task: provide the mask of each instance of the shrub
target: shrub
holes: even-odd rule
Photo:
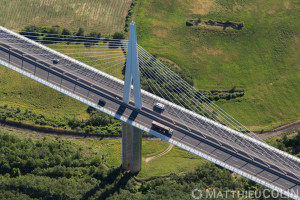
[[[113,36],[113,39],[125,39],[125,33],[123,32],[115,32]]]

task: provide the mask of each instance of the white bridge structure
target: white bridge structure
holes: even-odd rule
[[[244,134],[249,131],[203,95],[197,91],[193,87],[137,44],[135,23],[131,23],[129,41],[121,40],[85,38],[85,46],[79,56],[88,48],[97,50],[97,56],[101,57],[98,65],[109,66],[102,71],[98,70],[90,65],[93,61],[79,61],[69,56],[77,54],[71,50],[71,47],[78,48],[81,38],[68,36],[47,35],[51,40],[44,41],[43,35],[36,33],[25,33],[19,34],[0,26],[0,65],[8,68],[38,82],[62,93],[111,116],[123,122],[123,168],[134,173],[138,172],[141,168],[142,130],[229,170],[294,199],[300,199],[300,159],[279,150],[268,145],[255,136],[254,138]],[[117,62],[123,67],[126,58],[125,82],[103,71],[111,67],[118,66]],[[166,134],[152,127],[153,120],[173,130],[173,134]],[[154,106],[158,103],[165,105],[165,110],[158,111]],[[94,51],[89,56],[85,53],[82,57],[96,57]],[[67,54],[64,50],[68,50]],[[145,90],[141,89],[141,85]]]

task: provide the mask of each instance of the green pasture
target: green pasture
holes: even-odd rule
[[[300,3],[296,0],[265,0],[261,1],[223,0],[163,0],[140,0],[136,15],[138,42],[141,46],[151,53],[171,60],[181,67],[187,69],[193,77],[196,88],[205,90],[218,89],[230,89],[235,86],[245,89],[244,97],[234,100],[226,101],[225,99],[216,103],[236,119],[251,129],[257,131],[270,129],[300,118],[300,52],[299,48],[300,42]],[[207,20],[242,23],[244,27],[240,30],[204,25]],[[200,19],[201,23],[197,26],[186,26],[186,21],[191,19]]]

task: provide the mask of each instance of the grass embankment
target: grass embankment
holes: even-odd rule
[[[125,17],[127,16],[132,0],[117,0],[113,1],[99,0],[87,0],[83,2],[82,0],[54,0],[50,1],[46,0],[35,0],[25,3],[23,1],[15,0],[2,0],[0,10],[0,25],[15,30],[19,30],[28,25],[37,25],[41,26],[50,25],[59,25],[74,31],[81,27],[85,29],[89,32],[94,31],[100,32],[104,34],[111,34],[117,31],[123,30],[125,25]]]
[[[35,112],[38,114],[43,114],[47,118],[52,118],[64,116],[77,117],[83,119],[89,117],[85,110],[89,107],[83,104],[64,95],[36,82],[13,71],[4,67],[0,67],[0,78],[1,76],[0,85],[1,85],[0,92],[0,102],[4,107],[5,103],[9,107],[19,107],[24,110],[26,108]]]
[[[174,173],[176,174],[191,171],[196,168],[195,167],[207,162],[199,157],[183,150],[177,147],[173,147],[173,149],[165,155],[161,157],[155,159],[147,163],[143,161],[142,164],[142,169],[139,173],[137,177],[142,179],[146,179],[155,176],[165,176]],[[83,139],[76,139],[76,141],[86,145],[91,146],[98,151],[103,153],[107,158],[107,163],[115,167],[120,166],[122,162],[121,154],[122,154],[122,140],[112,140],[106,139],[101,141],[90,139],[91,140]],[[143,157],[148,157],[156,155],[166,150],[169,145],[167,142],[159,141],[143,141],[142,154]]]
[[[69,46],[65,43],[56,43],[52,45],[49,45],[49,47],[62,53],[62,54],[66,53],[68,56],[73,57],[78,60],[104,72],[112,75],[120,79],[124,79],[124,75],[122,73],[123,68],[119,68],[125,64],[126,57],[123,52],[122,45],[122,43],[118,44],[114,43],[111,44],[112,47],[109,47],[109,42],[99,41],[96,46],[87,47],[82,44],[77,45],[76,43],[72,43]],[[63,47],[60,45],[64,45]],[[123,48],[127,48],[126,46]]]
[[[286,123],[299,119],[300,103],[300,59],[299,55],[300,35],[300,6],[297,0],[282,1],[278,0],[248,1],[238,1],[232,0],[224,1],[214,0],[210,1],[172,0],[161,1],[157,0],[139,0],[136,16],[138,40],[140,45],[153,54],[164,57],[173,61],[182,68],[186,69],[193,77],[195,87],[202,90],[225,89],[229,90],[235,86],[245,90],[245,95],[241,98],[229,100],[220,100],[216,103],[246,126],[253,130],[259,131],[263,129],[268,130]],[[225,29],[219,26],[212,26],[204,24],[209,20],[224,22],[235,22],[244,24],[241,30],[237,30],[229,27]],[[193,26],[186,26],[187,20],[200,18],[201,23]]]

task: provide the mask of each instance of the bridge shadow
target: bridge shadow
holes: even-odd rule
[[[126,104],[121,104],[118,109],[116,113],[117,114],[121,116],[123,115],[127,107]],[[133,121],[135,120],[139,113],[139,111],[135,110],[133,110],[128,119],[128,120]]]
[[[123,174],[124,170],[123,171],[122,166],[119,167],[114,169],[107,175],[107,177],[103,180],[101,180],[101,183],[90,190],[83,195],[81,199],[82,200],[88,199],[92,197],[100,190],[102,190],[101,194],[97,197],[93,197],[96,199],[101,200],[105,199],[116,192],[120,191],[119,190],[124,188],[128,182],[134,175],[135,174],[127,173]],[[113,186],[111,187],[109,186],[113,184]],[[122,176],[121,177],[121,178],[118,177]]]
[[[134,176],[133,174],[129,173],[125,173],[115,184],[113,187],[106,190],[102,193],[101,194],[97,199],[97,200],[101,200],[105,199],[111,195],[113,195],[116,191],[117,193],[120,189],[124,189],[129,180]]]
[[[123,104],[121,104],[118,109],[116,113],[117,114],[121,116],[123,115],[126,109],[126,106]]]
[[[133,110],[128,119],[132,121],[134,121],[139,113],[138,111],[134,110]]]
[[[110,49],[116,49],[120,47],[121,47],[122,43],[121,45],[121,40],[116,40],[112,41],[107,42],[109,43],[108,46]]]
[[[153,111],[154,111],[160,114],[163,113],[164,110],[160,109],[156,107],[153,107]]]

